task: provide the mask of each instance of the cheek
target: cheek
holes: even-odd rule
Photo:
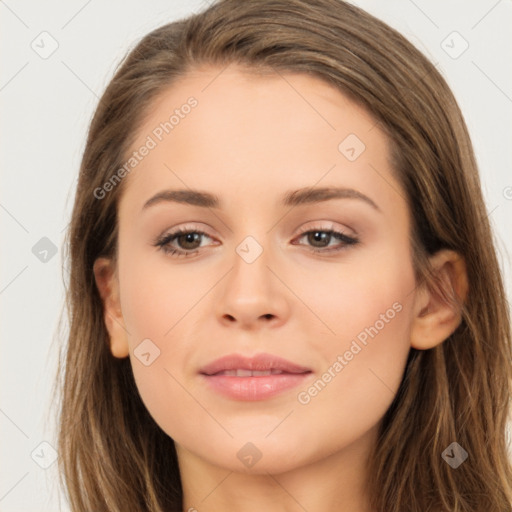
[[[299,404],[310,406],[310,410],[316,409],[318,414],[330,416],[330,404],[343,404],[345,411],[360,411],[359,421],[375,419],[381,416],[390,404],[400,384],[410,348],[410,333],[414,284],[414,275],[409,255],[396,249],[373,260],[360,260],[344,267],[329,276],[317,276],[316,284],[320,283],[323,293],[308,293],[306,285],[302,290],[303,296],[308,296],[311,307],[329,328],[321,331],[327,333],[319,336],[310,331],[308,338],[320,360],[318,367],[319,378],[312,387],[302,389],[302,395],[298,395]]]
[[[330,326],[337,334],[314,339],[315,352],[321,356],[321,362],[314,380],[297,391],[294,421],[290,423],[288,433],[283,428],[283,436],[292,435],[304,427],[304,445],[311,442],[307,435],[308,429],[317,432],[318,439],[331,438],[331,444],[328,448],[320,441],[310,447],[311,455],[345,446],[377,425],[391,404],[399,388],[410,348],[409,337],[412,306],[410,295],[412,275],[388,267],[384,272],[367,272],[366,277],[348,277],[330,289],[330,300],[324,299],[326,317],[331,319]]]
[[[170,435],[180,435],[181,429],[190,437],[191,431],[181,413],[196,418],[198,403],[193,399],[183,378],[183,370],[189,363],[193,347],[205,337],[195,335],[194,326],[197,321],[197,313],[204,301],[208,301],[208,293],[218,280],[214,275],[202,273],[193,277],[167,262],[163,255],[148,263],[148,258],[135,248],[125,247],[119,262],[122,310],[129,338],[131,364],[139,393],[147,409],[160,427]],[[176,414],[178,408],[181,414]]]
[[[135,248],[131,252],[126,248],[124,259],[119,263],[121,288],[122,309],[127,328],[130,334],[132,348],[144,338],[150,338],[162,348],[171,336],[183,325],[187,323],[187,316],[199,302],[201,298],[215,283],[211,276],[205,275],[195,278],[188,272],[180,271],[179,267],[167,261],[164,254],[149,258],[142,251]]]
[[[390,244],[378,254],[368,251],[355,252],[340,265],[326,265],[320,270],[304,272],[304,277],[294,283],[294,290],[308,308],[302,326],[309,335],[307,342],[314,344],[317,352],[330,356],[350,350],[351,344],[355,339],[369,358],[371,352],[379,356],[394,347],[400,348],[408,344],[408,333],[410,325],[410,306],[415,286],[415,278],[407,246]],[[370,345],[373,351],[369,351]]]

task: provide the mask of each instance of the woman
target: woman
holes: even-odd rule
[[[64,378],[60,436],[61,462],[72,510],[266,510],[413,511],[506,511],[512,503],[512,473],[506,443],[512,368],[510,320],[471,143],[456,100],[435,67],[397,32],[360,9],[338,0],[223,1],[196,15],[152,31],[131,51],[102,96],[88,135],[68,238],[72,268],[68,299],[71,319]]]

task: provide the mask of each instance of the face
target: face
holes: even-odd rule
[[[183,451],[211,464],[234,470],[278,473],[339,453],[374,435],[399,386],[410,347],[409,333],[415,284],[409,233],[410,219],[404,193],[391,170],[387,138],[370,115],[337,90],[318,79],[299,74],[253,76],[232,65],[228,69],[204,68],[190,73],[160,96],[141,126],[131,151],[138,151],[137,162],[127,176],[119,206],[118,284],[125,338],[115,346],[127,348],[141,397],[153,418]]]

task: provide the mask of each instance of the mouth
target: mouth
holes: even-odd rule
[[[199,372],[200,376],[207,385],[209,389],[231,399],[246,401],[263,400],[273,397],[301,384],[313,372],[308,368],[294,363],[274,355],[268,354],[260,354],[250,357],[242,356],[238,354],[232,354],[216,360],[202,368]]]
[[[258,372],[265,372],[260,375],[280,374],[281,373],[296,374],[310,372],[310,369],[275,355],[262,353],[251,356],[245,356],[238,354],[230,354],[215,360],[201,368],[199,372],[206,375],[214,375],[225,372],[236,372],[226,374],[229,375],[243,377],[258,376]]]
[[[257,371],[259,370],[237,369],[231,370],[226,370],[218,372],[212,375],[218,376],[223,375],[229,376],[244,377],[254,377],[270,375],[279,375],[285,373],[289,373],[277,369],[265,370]]]

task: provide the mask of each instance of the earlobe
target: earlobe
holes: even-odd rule
[[[425,350],[435,347],[447,339],[457,328],[460,324],[462,319],[462,307],[468,292],[468,282],[465,262],[461,256],[454,251],[448,249],[439,251],[431,257],[430,262],[436,278],[437,287],[423,283],[416,292],[414,307],[414,316],[411,328],[411,346],[419,350]]]
[[[111,352],[115,357],[122,358],[129,356],[129,348],[128,339],[120,304],[118,280],[112,260],[108,258],[100,257],[94,263],[93,269],[96,285],[103,303],[103,315],[105,323],[110,339],[110,346]]]

